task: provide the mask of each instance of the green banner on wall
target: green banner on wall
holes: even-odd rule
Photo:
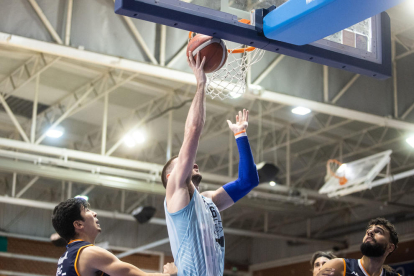
[[[7,247],[8,241],[7,237],[4,237],[0,236],[0,252],[7,252]]]

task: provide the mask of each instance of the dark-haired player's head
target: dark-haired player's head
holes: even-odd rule
[[[161,178],[164,188],[168,187],[167,186],[168,181],[169,177],[175,166],[178,159],[178,155],[171,157],[164,166],[161,174]],[[194,163],[191,178],[192,183],[193,183],[197,190],[199,189],[199,185],[202,179],[202,175],[200,174],[198,165]]]
[[[370,221],[366,229],[366,233],[363,239],[360,249],[363,255],[368,257],[372,257],[374,258],[379,257],[388,256],[397,249],[398,241],[398,235],[396,231],[394,226],[389,221],[384,218],[375,218]]]
[[[96,237],[101,231],[100,225],[98,223],[97,214],[89,209],[89,203],[85,200],[81,198],[72,198],[60,203],[54,208],[52,216],[52,224],[58,234],[69,243],[72,240],[83,237],[94,241]]]
[[[333,259],[337,258],[335,255],[330,252],[328,252],[318,251],[314,253],[310,261],[311,267],[312,267],[311,270],[313,272],[313,276],[316,276],[320,271],[323,265],[327,262]]]

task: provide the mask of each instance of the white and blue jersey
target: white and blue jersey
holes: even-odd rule
[[[166,220],[171,248],[175,263],[178,269],[178,276],[219,276],[223,275],[224,269],[224,233],[220,214],[217,207],[212,200],[201,195],[195,190],[189,204],[181,210],[174,213],[169,213],[166,204],[164,200],[164,205],[166,216]]]

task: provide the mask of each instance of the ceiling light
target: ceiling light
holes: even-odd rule
[[[270,180],[269,185],[273,187],[274,186],[276,186],[276,182],[275,181],[271,181]]]
[[[126,146],[132,148],[130,147],[134,147],[136,144],[136,143],[134,139],[131,135],[127,134],[124,138],[125,139],[123,139]]]
[[[62,136],[64,132],[64,129],[61,127],[55,127],[57,128],[49,129],[46,134],[49,137],[54,138],[58,138]]]
[[[310,113],[312,111],[308,108],[304,107],[298,107],[294,108],[290,111],[293,113],[299,115],[305,115]]]
[[[134,140],[137,144],[141,144],[145,142],[146,139],[144,131],[140,130],[135,131],[132,135],[132,136]]]
[[[406,141],[410,146],[414,148],[414,135],[406,139]]]

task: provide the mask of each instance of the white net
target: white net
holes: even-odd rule
[[[230,50],[228,56],[227,61],[220,70],[219,70],[207,75],[208,79],[206,89],[206,94],[213,98],[219,98],[223,100],[227,98],[239,98],[246,90],[246,81],[247,73],[252,65],[260,60],[264,56],[265,50],[250,47],[245,49],[242,53],[238,53],[242,48],[234,50]]]

